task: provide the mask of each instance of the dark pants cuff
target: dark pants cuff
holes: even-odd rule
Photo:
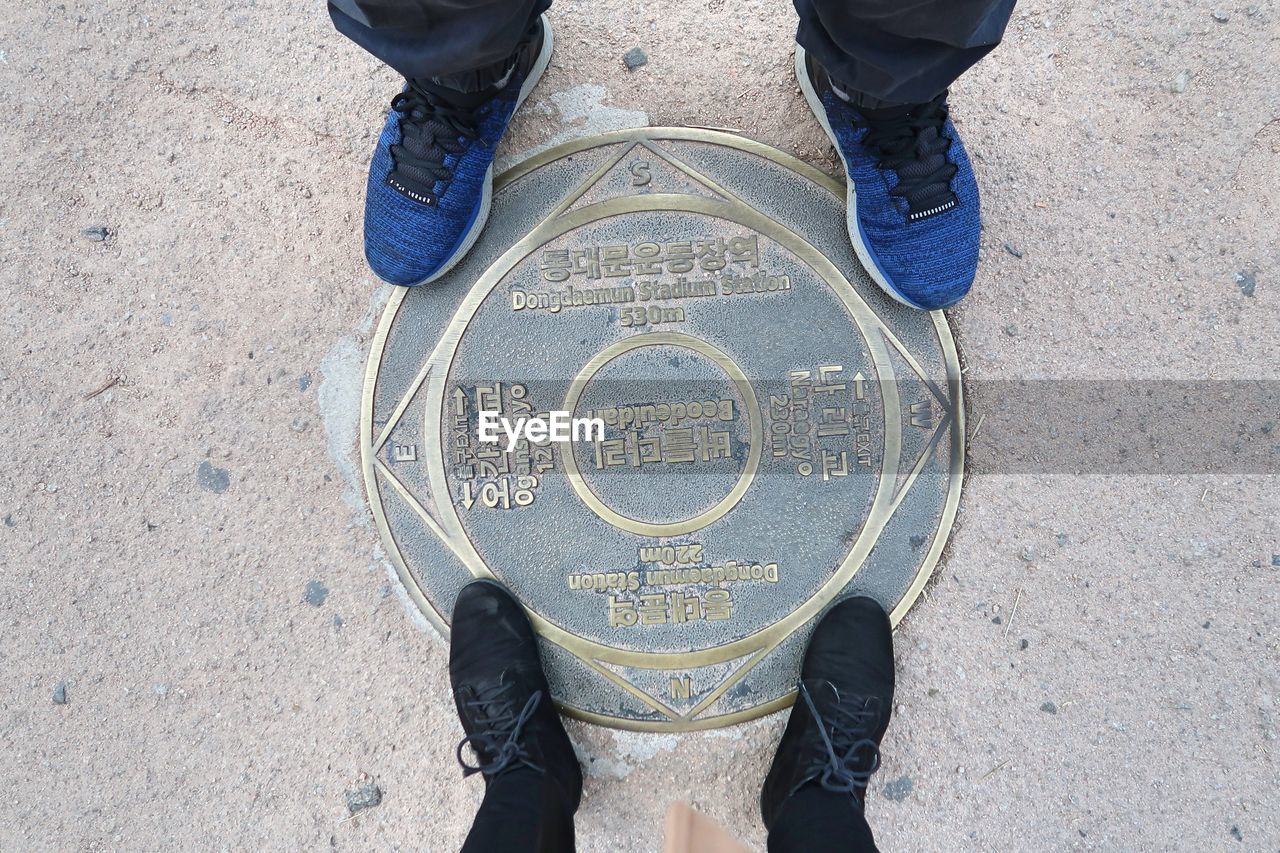
[[[550,6],[551,0],[329,0],[328,11],[337,30],[406,78],[432,79],[450,88],[471,93],[488,87],[499,81],[510,67],[510,60],[541,14]]]
[[[800,18],[797,40],[860,105],[867,108],[926,102],[942,92],[1000,42],[1016,0],[916,0],[792,0]]]

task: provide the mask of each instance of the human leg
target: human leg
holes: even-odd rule
[[[880,763],[879,746],[891,717],[895,677],[890,622],[884,610],[872,599],[857,596],[832,606],[816,626],[803,662],[796,701],[762,789],[761,811],[769,836],[769,853],[862,853],[876,850],[872,834],[864,816],[866,786]]]
[[[423,285],[444,275],[466,256],[487,222],[492,191],[494,156],[514,112],[530,93],[550,61],[553,39],[547,16],[538,14],[551,0],[332,0],[329,7],[336,27],[406,76],[402,90],[395,96],[372,157],[366,188],[363,249],[372,271],[389,283],[405,286]]]
[[[976,277],[980,238],[980,202],[975,174],[950,114],[947,85],[999,42],[1014,0],[917,0],[905,3],[883,0],[793,0],[801,18],[796,55],[796,73],[802,92],[839,154],[848,176],[847,226],[855,252],[870,277],[890,296],[908,306],[928,310],[948,307],[967,295]]]
[[[580,801],[582,778],[576,756],[551,699],[534,632],[521,606],[496,581],[473,581],[461,590],[454,608],[450,646],[450,674],[457,708],[466,736],[458,748],[458,759],[466,775],[482,773],[487,790],[462,853],[571,853],[574,848],[572,817]],[[463,751],[470,749],[477,763],[468,763]]]

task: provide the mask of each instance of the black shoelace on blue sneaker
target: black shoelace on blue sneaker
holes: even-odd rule
[[[948,114],[946,91],[924,104],[877,110],[855,110],[859,115],[860,125],[869,128],[861,143],[879,158],[878,168],[896,171],[899,181],[889,194],[902,198],[908,204],[908,221],[916,221],[954,208],[959,203],[949,184],[959,169],[945,157],[952,142],[943,133]]]
[[[390,147],[390,153],[396,165],[387,179],[393,188],[417,201],[433,204],[437,195],[434,189],[437,182],[453,180],[452,170],[443,163],[448,155],[463,153],[469,141],[479,137],[477,108],[469,108],[449,103],[440,95],[411,80],[407,89],[394,97],[390,107],[401,114],[402,141]]]
[[[534,762],[519,742],[524,728],[532,717],[543,697],[542,691],[534,691],[518,714],[513,711],[514,707],[506,695],[510,685],[493,683],[477,690],[472,699],[463,702],[463,707],[469,710],[478,731],[462,739],[457,746],[456,757],[466,777],[478,772],[491,777],[518,763],[542,772],[542,767]],[[492,760],[471,765],[463,758],[463,751],[469,745],[478,757],[490,755]]]
[[[820,714],[807,686],[801,681],[799,691],[821,735],[826,755],[811,769],[819,772],[817,779],[822,787],[830,792],[850,794],[861,800],[860,791],[865,790],[871,777],[880,766],[880,754],[877,742],[868,737],[880,714],[872,699],[855,699],[841,700],[838,694],[836,703],[830,710],[828,721]]]

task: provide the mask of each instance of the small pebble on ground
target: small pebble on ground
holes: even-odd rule
[[[104,226],[94,226],[81,231],[82,236],[94,242],[101,242],[107,240],[110,235],[109,229]]]
[[[1239,271],[1234,274],[1234,279],[1244,296],[1250,297],[1254,296],[1256,288],[1256,276],[1247,271]]]
[[[230,475],[226,469],[216,467],[206,460],[201,462],[197,470],[197,479],[200,486],[206,490],[219,494],[226,492],[230,484]]]
[[[894,802],[904,800],[910,796],[914,788],[913,780],[907,776],[903,776],[886,784],[882,790],[882,794],[884,798]]]
[[[631,49],[623,56],[623,60],[628,70],[634,70],[648,63],[648,58],[645,52],[638,46]]]
[[[1058,709],[1056,705],[1051,701],[1046,701],[1040,706],[1040,710],[1049,714],[1056,714]]]
[[[1185,70],[1178,73],[1171,84],[1171,91],[1175,93],[1183,93],[1187,88],[1189,80],[1189,72]]]
[[[317,580],[312,580],[307,583],[304,594],[304,601],[312,606],[317,607],[322,606],[325,602],[329,593],[328,588],[321,582]]]
[[[1024,254],[1022,251],[1006,242],[1004,245],[1004,249],[1011,255],[1019,259],[1023,258]]]
[[[373,779],[367,777],[355,788],[345,792],[346,804],[350,813],[354,814],[362,810],[378,806],[382,800],[382,791]]]
[[[52,698],[53,703],[57,705],[64,705],[68,704],[66,681],[59,681],[56,685],[53,691]]]

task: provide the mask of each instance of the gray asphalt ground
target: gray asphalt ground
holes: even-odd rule
[[[405,609],[366,511],[354,459],[359,392],[371,326],[387,293],[363,266],[359,237],[366,163],[396,79],[332,32],[319,2],[105,2],[7,3],[0,11],[0,534],[0,848],[7,850],[450,850],[460,845],[482,787],[452,763],[457,738],[440,641]],[[952,543],[935,583],[898,630],[900,700],[867,810],[884,850],[1280,850],[1278,720],[1280,496],[1276,477],[1238,470],[1211,474],[1007,473],[998,464],[1001,434],[974,393],[969,431],[986,415]],[[955,86],[953,104],[984,190],[984,251],[976,290],[951,316],[973,383],[992,378],[1277,379],[1280,281],[1280,12],[1273,1],[1205,3],[1026,0],[1016,12],[1004,45]],[[562,0],[551,11],[559,37],[552,68],[511,130],[506,160],[577,135],[637,124],[727,126],[833,171],[837,163],[791,79],[793,13],[784,2]],[[655,851],[667,803],[684,798],[763,848],[756,794],[783,719],[779,715],[727,730],[677,738],[570,725],[589,773],[578,833],[582,851]],[[382,802],[351,817],[346,793],[374,783]],[[638,45],[650,62],[629,72],[621,57]],[[1266,418],[1241,422],[1242,436],[1264,429]]]

